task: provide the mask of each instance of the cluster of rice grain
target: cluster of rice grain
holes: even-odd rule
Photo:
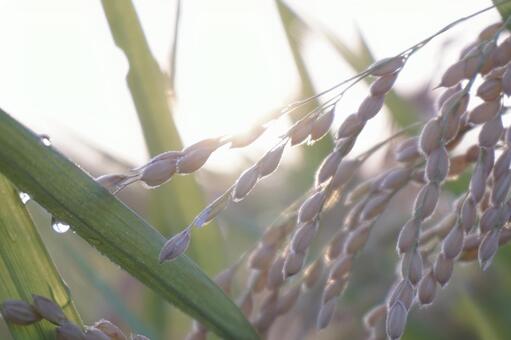
[[[347,89],[367,75],[379,76],[371,88],[371,94],[362,103],[357,113],[349,117],[345,124],[338,130],[338,140],[329,162],[329,166],[322,167],[318,174],[318,189],[315,198],[307,202],[310,213],[314,208],[320,211],[327,195],[323,182],[333,176],[327,188],[341,186],[343,181],[347,181],[346,174],[353,170],[352,161],[341,162],[342,158],[351,150],[358,134],[368,120],[372,118],[382,108],[385,93],[389,91],[406,59],[403,55],[383,60],[373,65],[366,71],[351,79],[352,84],[325,104],[318,107],[297,122],[281,137],[280,141],[255,164],[241,174],[233,186],[203,210],[184,231],[176,235],[167,241],[160,254],[160,261],[171,260],[185,251],[190,239],[190,230],[193,226],[201,227],[216,217],[231,201],[238,202],[244,199],[260,180],[274,172],[278,166],[288,143],[293,146],[307,142],[311,144],[325,136],[329,131],[335,115],[335,106]],[[132,170],[126,174],[112,174],[98,177],[96,181],[115,194],[130,184],[140,181],[149,189],[157,188],[171,179],[174,174],[190,174],[200,169],[206,162],[212,153],[228,143],[232,147],[247,146],[258,138],[266,129],[265,125],[259,125],[245,138],[238,136],[211,138],[200,141],[180,151],[168,151],[154,157],[146,164]],[[346,82],[342,82],[324,93],[299,102],[301,106],[310,100],[333,91]],[[292,251],[291,253],[296,259],[294,263],[297,268],[301,256]],[[282,112],[288,113],[300,106],[298,104]],[[330,175],[327,171],[334,171]]]
[[[504,112],[501,98],[511,95],[511,37],[497,41],[507,22],[489,26],[481,32],[476,41],[462,51],[460,58],[443,73],[439,87],[445,88],[439,99],[439,112],[425,123],[419,136],[406,139],[393,150],[397,166],[352,188],[347,185],[369,154],[352,159],[347,158],[364,126],[381,110],[386,94],[390,91],[407,60],[413,53],[452,25],[396,56],[379,61],[360,74],[290,108],[294,109],[314,98],[346,88],[295,123],[261,159],[242,173],[234,184],[200,213],[189,226],[166,242],[160,253],[160,261],[172,260],[187,250],[192,227],[201,227],[216,217],[229,203],[243,200],[261,179],[273,173],[277,168],[287,147],[317,141],[330,131],[334,118],[336,105],[346,90],[366,76],[376,77],[370,87],[370,94],[362,102],[357,111],[346,118],[336,131],[334,148],[325,158],[316,173],[314,186],[290,213],[266,230],[247,260],[249,276],[238,298],[238,305],[262,336],[266,335],[278,317],[290,311],[300,297],[315,287],[321,289],[316,326],[320,329],[328,326],[335,312],[338,297],[345,289],[351,276],[353,260],[367,242],[371,231],[392,197],[411,181],[420,185],[409,220],[404,223],[398,236],[396,248],[400,258],[398,275],[385,300],[366,315],[363,322],[372,339],[385,335],[391,339],[399,339],[404,332],[408,315],[413,305],[426,306],[433,302],[438,285],[445,286],[451,278],[455,261],[473,261],[477,258],[483,269],[487,269],[499,247],[511,240],[511,230],[505,226],[511,218],[511,200],[507,199],[511,183],[511,131],[504,129],[501,116]],[[267,128],[261,124],[246,136],[213,138],[202,141],[180,151],[170,151],[159,155],[127,174],[117,174],[100,177],[98,181],[115,192],[138,180],[151,188],[160,186],[176,174],[189,174],[201,168],[213,152],[227,144],[236,147],[248,146]],[[310,246],[318,231],[322,214],[334,196],[344,198],[349,207],[348,213],[329,242],[303,271]],[[473,166],[469,188],[456,201],[452,210],[435,225],[423,231],[423,226],[432,216],[442,193],[442,183],[458,176]],[[461,154],[451,155],[468,131],[481,126],[477,143]],[[217,284],[228,293],[240,261],[215,277]],[[196,322],[187,339],[206,339],[208,329]],[[483,78],[475,94],[482,102],[467,111],[469,103],[474,97],[470,92],[475,80]],[[501,146],[504,150],[495,163],[495,151]]]
[[[307,252],[318,230],[320,217],[325,202],[331,193],[335,191],[342,191],[344,186],[348,183],[355,171],[360,166],[361,160],[357,159],[350,160],[344,159],[355,143],[358,136],[368,120],[374,117],[381,109],[383,105],[385,94],[390,91],[406,59],[400,56],[385,59],[369,67],[368,74],[379,78],[371,85],[371,93],[361,104],[357,112],[351,115],[342,123],[337,132],[334,150],[325,158],[318,170],[316,177],[316,186],[311,194],[302,204],[299,209],[297,221],[297,228],[291,240],[284,264],[283,273],[285,278],[296,274],[302,269]]]
[[[281,160],[287,144],[289,143],[293,146],[307,142],[312,143],[320,139],[328,133],[334,117],[334,106],[324,111],[320,107],[293,125],[281,138],[277,145],[264,154],[262,158],[255,164],[243,172],[232,187],[203,210],[184,231],[188,240],[190,235],[189,230],[194,226],[200,228],[217,216],[231,201],[238,202],[245,198],[261,179],[273,173],[277,168]],[[160,261],[171,260],[185,251],[186,247],[178,249],[177,244],[184,244],[184,242],[180,242],[184,237],[182,232],[168,240],[162,249],[160,255]],[[179,174],[179,163],[176,167]]]
[[[401,258],[401,276],[390,291],[385,304],[377,306],[365,318],[365,325],[374,337],[383,328],[391,339],[399,338],[404,331],[408,312],[415,301],[424,306],[433,302],[437,284],[445,285],[451,276],[454,262],[462,254],[468,254],[477,245],[481,264],[491,260],[499,245],[509,240],[511,232],[499,233],[509,216],[502,217],[500,224],[492,224],[492,230],[468,244],[463,242],[465,233],[473,229],[477,216],[477,206],[485,195],[486,181],[493,164],[494,149],[502,130],[500,99],[507,68],[502,62],[509,43],[507,38],[501,45],[492,45],[502,26],[498,24],[486,29],[480,36],[477,52],[466,53],[458,63],[463,65],[464,73],[453,83],[454,73],[450,67],[442,79],[441,87],[451,84],[441,97],[439,115],[431,119],[423,128],[420,137],[408,139],[396,148],[396,159],[401,165],[368,182],[364,183],[349,193],[347,201],[353,204],[346,219],[325,250],[325,256],[315,259],[286,295],[293,305],[300,294],[298,281],[305,290],[312,288],[326,274],[317,322],[318,329],[326,327],[334,314],[337,296],[341,294],[348,283],[354,256],[365,244],[376,219],[384,210],[390,198],[411,180],[423,184],[415,201],[412,218],[405,224],[399,236],[397,248]],[[361,105],[358,112],[347,117],[338,129],[335,148],[325,159],[317,171],[315,186],[296,213],[296,224],[288,218],[285,230],[279,237],[264,238],[253,252],[249,263],[254,276],[241,298],[240,305],[248,317],[252,316],[254,307],[253,296],[266,288],[266,294],[258,307],[257,315],[251,319],[261,334],[265,334],[282,310],[277,308],[286,278],[300,273],[308,250],[319,226],[320,215],[326,202],[333,192],[338,191],[349,181],[353,172],[361,163],[359,159],[345,160],[363,126],[382,108],[384,94],[391,89],[406,59],[398,56],[373,67],[368,73],[379,77],[371,86],[371,94]],[[475,161],[475,167],[468,193],[458,201],[456,212],[448,215],[437,225],[421,235],[419,226],[432,215],[440,195],[441,185],[446,179],[458,176]],[[457,146],[465,134],[477,124],[483,124],[478,143],[461,155],[450,157],[449,151]],[[508,207],[504,201],[511,180],[507,173],[493,175],[494,181],[499,179],[499,191],[493,190],[490,208]],[[291,145],[301,143],[310,137],[311,120],[306,118],[290,130]],[[469,90],[477,74],[486,74],[485,81],[478,87],[477,94],[484,102],[468,112]],[[435,255],[434,247],[424,250],[420,246],[432,241],[443,240],[433,265],[428,258]],[[292,230],[295,229],[286,247],[279,254],[279,250]],[[257,175],[247,176],[250,184],[255,183]],[[489,55],[500,62],[488,63]],[[474,69],[473,62],[476,55],[479,62]],[[470,81],[462,88],[463,80]],[[426,162],[420,163],[423,156]]]
[[[301,291],[299,283],[292,286],[283,287],[284,281],[282,274],[284,263],[286,249],[279,253],[279,250],[283,245],[295,225],[296,213],[288,216],[281,222],[267,229],[257,247],[251,254],[248,264],[253,276],[248,280],[246,289],[240,298],[240,307],[261,334],[265,334],[278,317],[284,314],[290,310],[299,298]],[[258,306],[254,306],[253,299],[258,295],[262,298]]]
[[[490,72],[500,65],[495,62],[496,40],[503,28],[500,23],[483,30],[473,48],[462,54],[461,59],[444,73],[440,86],[453,86],[455,90],[448,89],[442,99],[439,115],[433,118],[424,126],[419,139],[419,147],[426,159],[425,184],[419,192],[415,202],[412,218],[404,225],[399,236],[397,248],[402,257],[401,266],[402,279],[396,287],[404,287],[405,296],[412,295],[412,301],[406,301],[400,298],[392,299],[395,295],[402,295],[403,291],[394,289],[388,304],[386,326],[387,334],[390,339],[400,338],[404,331],[407,315],[413,301],[413,297],[417,292],[419,304],[426,305],[432,302],[436,286],[435,276],[440,276],[439,283],[446,284],[452,272],[453,262],[463,250],[464,234],[472,229],[477,219],[477,206],[485,192],[487,178],[493,165],[494,148],[502,132],[502,123],[500,115],[500,82]],[[423,259],[419,249],[420,227],[423,222],[432,215],[439,198],[441,183],[447,178],[449,170],[449,157],[446,145],[455,139],[462,124],[473,124],[477,122],[484,123],[479,136],[479,153],[475,168],[470,182],[469,191],[461,201],[454,223],[442,243],[442,249],[438,256],[434,266],[423,272]],[[469,91],[478,73],[489,74],[486,79],[479,87],[477,93],[485,102],[467,114],[466,111],[469,99]],[[462,89],[461,82],[468,78],[468,83]],[[417,284],[419,289],[415,292]]]
[[[506,199],[508,195],[511,184],[511,173],[509,168],[511,164],[511,154],[510,143],[511,133],[508,128],[504,134],[505,146],[503,152],[494,164],[492,175],[493,185],[491,189],[490,204],[483,213],[479,222],[479,229],[482,239],[478,249],[478,255],[479,263],[484,271],[488,268],[499,247],[499,241],[502,228],[511,216],[511,213],[506,203]]]
[[[476,68],[468,67],[467,54],[463,55],[462,60],[455,65],[464,65],[463,69],[465,73],[459,71],[457,81],[451,81],[454,76],[453,67],[449,68],[442,80],[441,85],[456,85],[453,90],[447,90],[451,98],[460,92],[461,86],[458,82],[465,78],[469,78],[469,82],[465,89],[469,89],[477,73],[486,74],[485,81],[479,86],[477,94],[484,102],[469,113],[464,113],[465,105],[458,115],[470,124],[484,123],[479,135],[478,156],[468,193],[459,202],[456,214],[447,217],[441,228],[435,230],[449,230],[442,243],[442,250],[438,255],[434,266],[429,266],[420,280],[417,291],[417,300],[419,304],[426,305],[432,302],[436,291],[436,282],[445,285],[451,276],[454,261],[464,249],[464,234],[471,231],[477,219],[477,204],[482,200],[485,193],[486,181],[493,165],[493,157],[495,145],[502,133],[502,123],[500,115],[501,80],[499,79],[504,72],[498,68],[503,61],[496,62],[496,55],[502,56],[504,53],[494,54],[502,46],[507,46],[508,40],[498,47],[494,45],[496,38],[502,29],[502,24],[490,26],[480,36],[479,46],[490,36],[490,41],[482,45],[481,51],[478,56],[479,62]],[[395,303],[387,309],[387,335],[391,338],[399,338],[403,333],[408,309],[406,304]],[[432,132],[426,130],[427,124],[423,131],[422,137],[424,141],[421,145],[429,163],[433,148],[429,145],[427,136],[436,134],[434,140],[443,140],[444,134],[451,129],[447,125],[434,128]],[[402,253],[410,243],[414,234],[414,247],[418,248],[419,229],[410,233],[406,224],[398,241],[398,248]],[[413,285],[422,264],[422,260],[415,265],[412,256],[408,264],[408,280]],[[495,231],[490,249],[487,253],[488,258],[492,257],[498,246],[499,238]],[[460,165],[468,163],[466,155],[458,159],[456,174],[462,167]],[[509,187],[504,184],[503,193],[499,192],[501,201],[507,194]],[[446,167],[436,167],[436,172],[440,168],[443,175],[447,175],[448,163]],[[451,114],[459,109],[459,103],[450,110]],[[431,182],[431,177],[426,170],[426,179]],[[445,99],[443,107],[451,100]],[[447,122],[450,117],[445,117],[442,122]],[[467,95],[468,91],[464,91],[463,96]],[[446,178],[438,176],[437,180]],[[511,53],[505,63],[511,58]],[[420,256],[420,252],[414,252]],[[501,179],[505,183],[505,178]]]
[[[353,206],[348,213],[346,219],[327,247],[325,254],[328,270],[327,280],[322,288],[322,298],[316,324],[319,329],[325,328],[329,323],[335,311],[336,299],[345,289],[349,280],[353,259],[358,252],[364,247],[368,240],[370,232],[379,216],[383,213],[391,198],[407,184],[412,178],[413,169],[398,167],[385,173],[372,183],[370,191]]]
[[[288,288],[288,292],[280,296],[280,290],[289,276],[286,272],[286,261],[290,261],[288,255],[292,247],[297,247],[297,231],[299,236],[303,226],[298,228],[294,235],[290,237],[289,242],[280,253],[278,251],[285,243],[291,231],[295,230],[296,221],[304,222],[304,203],[302,203],[295,213],[289,215],[281,222],[270,228],[266,231],[258,245],[252,252],[249,258],[248,264],[253,276],[248,282],[247,288],[241,297],[240,306],[249,318],[253,308],[253,298],[258,294],[264,292],[264,297],[259,309],[252,320],[259,330],[264,333],[273,323],[279,315],[281,315],[291,307],[300,296],[300,282],[305,291],[312,288],[319,280],[323,273],[324,261],[320,256],[307,268],[302,277],[296,280],[292,288]],[[375,185],[371,192],[377,196],[385,190],[394,190],[405,184],[402,177],[412,171],[399,171],[395,169],[382,177],[381,184]],[[370,202],[364,213],[364,218],[374,220],[377,216],[373,209],[379,209],[368,196]],[[336,292],[331,285],[327,290],[327,299],[333,301],[328,304],[329,308],[334,306],[334,296],[328,297]],[[330,247],[328,252],[332,257],[333,251]],[[276,308],[285,304],[288,308]],[[356,228],[344,230],[348,232]],[[353,238],[352,245],[356,244]],[[385,204],[380,204],[381,209]],[[351,246],[350,251],[355,251]],[[335,308],[331,308],[332,314]],[[251,307],[249,311],[247,306]]]
[[[37,295],[32,295],[33,302],[31,304],[22,300],[7,300],[2,303],[0,311],[5,320],[13,324],[20,325],[30,325],[44,319],[56,326],[55,331],[55,336],[57,340],[124,340],[128,339],[125,335],[119,328],[109,321],[103,319],[98,321],[92,326],[87,326],[83,329],[67,319],[61,307],[53,301],[45,297]],[[130,334],[130,340],[150,340],[142,335]]]

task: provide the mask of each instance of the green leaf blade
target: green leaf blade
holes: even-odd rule
[[[182,256],[171,263],[158,264],[158,254],[165,240],[160,233],[145,222],[137,215],[96,183],[93,179],[51,147],[44,146],[36,136],[0,109],[0,170],[15,184],[30,195],[58,219],[70,224],[75,232],[102,253],[164,298],[209,327],[213,331],[226,339],[256,339],[257,335],[240,311],[206,275],[186,256]]]

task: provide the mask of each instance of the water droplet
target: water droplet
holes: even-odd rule
[[[67,232],[70,228],[71,227],[67,224],[61,221],[57,220],[52,216],[51,221],[52,228],[55,232],[59,233],[63,233]]]
[[[24,192],[19,192],[19,196],[23,204],[25,204],[31,199],[30,195]]]
[[[40,139],[43,145],[47,146],[51,146],[52,144],[49,136],[44,134],[41,134],[40,137]]]
[[[59,221],[58,221],[52,225],[53,230],[58,233],[64,233],[68,231],[70,227],[69,225]]]

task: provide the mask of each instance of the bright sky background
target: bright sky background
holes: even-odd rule
[[[50,135],[55,144],[69,146],[69,141],[80,138],[136,164],[142,163],[147,157],[135,110],[124,79],[127,69],[126,58],[114,44],[99,1],[81,0],[0,0],[0,106],[37,132]],[[245,129],[260,115],[264,115],[290,102],[296,89],[297,75],[274,3],[269,0],[185,0],[182,9],[182,23],[177,64],[177,82],[178,104],[176,119],[186,144],[208,137]],[[359,27],[376,56],[380,58],[395,54],[419,41],[453,20],[491,4],[486,0],[445,1],[365,0],[289,1],[298,12],[328,28],[350,45],[354,41],[355,27]],[[400,76],[397,86],[402,92],[411,92],[430,79],[432,72],[446,66],[438,63],[439,52],[446,38],[456,36],[460,46],[470,42],[484,25],[495,21],[498,16],[495,11],[463,24],[414,56]],[[163,69],[167,69],[173,33],[175,1],[171,0],[148,1],[136,0],[135,4],[153,53]],[[319,91],[350,76],[352,72],[323,40],[314,35],[309,37],[306,47],[307,62]],[[362,88],[348,95],[337,112],[340,117],[355,109],[365,92]],[[383,120],[372,125],[373,132],[384,124]],[[453,47],[451,54],[460,50]]]

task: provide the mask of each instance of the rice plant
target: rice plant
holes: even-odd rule
[[[31,131],[0,108],[0,231],[0,291],[1,313],[13,339],[128,339],[167,338],[206,339],[215,335],[228,339],[349,339],[412,339],[421,337],[463,338],[469,330],[483,338],[505,338],[510,333],[494,324],[506,325],[507,317],[488,314],[474,302],[478,291],[466,292],[472,281],[485,289],[491,286],[493,265],[511,240],[511,129],[506,118],[511,87],[511,8],[508,1],[498,2],[451,23],[389,57],[362,66],[358,55],[327,34],[330,41],[357,72],[314,94],[295,38],[285,26],[302,79],[302,97],[261,120],[248,131],[207,138],[184,147],[171,114],[175,101],[173,73],[167,78],[151,55],[132,2],[101,1],[115,44],[126,54],[129,65],[127,80],[151,157],[144,163],[125,167],[119,171],[92,176],[61,154],[46,135]],[[32,200],[50,214],[52,227],[59,232],[69,229],[156,294],[145,299],[151,303],[139,306],[142,314],[155,322],[150,334],[140,335],[137,317],[129,316],[135,324],[122,327],[103,315],[84,322],[77,311],[81,309],[57,269],[26,205]],[[233,255],[234,243],[219,231],[215,221],[259,194],[271,203],[275,179],[293,148],[305,152],[321,143],[322,149],[305,162],[315,167],[310,186],[287,206],[278,207],[271,224],[257,226],[260,232],[240,254]],[[438,37],[490,11],[499,11],[503,20],[481,28],[452,64],[431,76],[437,83],[426,91],[436,98],[433,115],[421,114],[406,97],[398,94],[395,88],[412,59]],[[263,154],[226,185],[207,203],[202,202],[201,188],[192,175],[201,172],[214,154],[249,148],[283,120],[289,122]],[[396,127],[370,138],[364,152],[354,153],[354,147],[362,142],[364,131],[386,107],[396,116]],[[122,202],[141,186],[150,193],[148,215],[155,228]],[[366,96],[353,113],[340,112],[339,104],[364,82],[369,85]],[[314,30],[313,25],[280,0],[276,6],[284,22],[293,17],[302,29]],[[453,316],[449,303],[459,303],[463,320],[473,324],[461,329],[433,314]],[[167,309],[167,301],[194,319],[190,325],[180,321],[174,310]],[[177,33],[170,70],[176,72]],[[385,157],[374,170],[372,160],[383,153]],[[504,309],[509,294],[502,293]],[[178,27],[181,2],[177,1]],[[480,272],[466,273],[478,265]],[[502,282],[511,277],[500,273]],[[223,233],[232,233],[233,223]],[[253,216],[242,216],[247,224]],[[372,58],[365,48],[365,59]],[[373,167],[371,175],[363,170]]]

